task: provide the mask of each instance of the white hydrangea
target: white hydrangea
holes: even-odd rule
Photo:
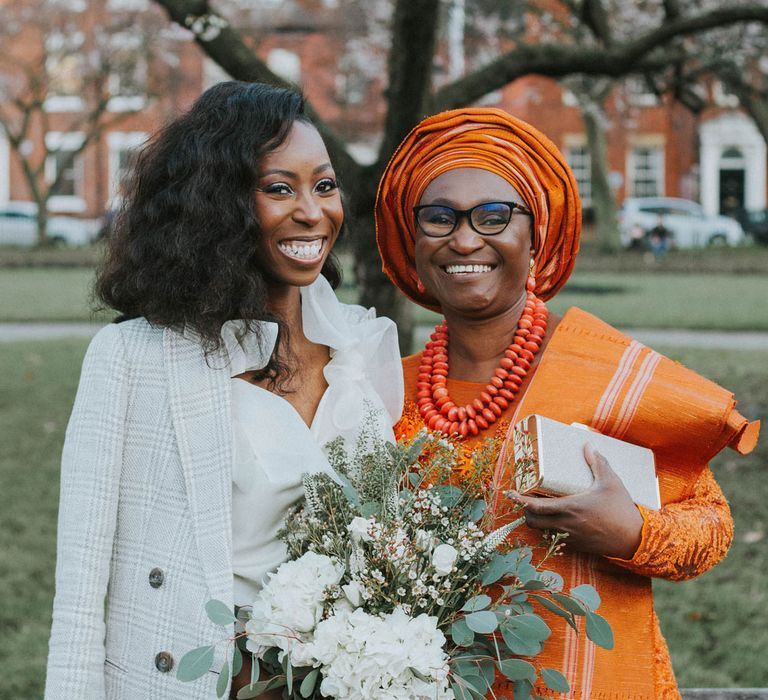
[[[307,644],[312,638],[313,631],[322,618],[327,589],[340,583],[345,570],[344,564],[337,559],[309,551],[298,559],[283,563],[274,573],[269,574],[269,581],[264,585],[252,607],[251,618],[246,624],[247,648],[260,659],[269,647],[277,647],[281,650],[279,657],[281,661],[288,653],[294,666],[313,665],[314,661],[307,651]]]
[[[390,615],[374,616],[359,608],[351,612],[341,610],[334,616],[318,623],[313,643],[308,645],[308,652],[320,662],[322,676],[321,693],[339,700],[453,700],[454,696],[448,685],[448,658],[444,648],[447,639],[437,627],[437,618],[423,614],[411,619],[402,608],[396,608]],[[415,676],[411,668],[431,680],[426,682]]]

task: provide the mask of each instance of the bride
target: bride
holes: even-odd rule
[[[339,435],[354,442],[364,417],[376,409],[381,436],[390,440],[404,400],[395,325],[359,307],[339,304],[332,289],[341,279],[331,251],[344,221],[339,186],[322,138],[305,116],[299,94],[259,84],[225,82],[205,92],[188,112],[161,131],[140,154],[124,208],[97,281],[97,296],[122,316],[95,336],[87,353],[62,458],[56,586],[45,695],[46,700],[213,698],[217,674],[181,685],[173,670],[185,650],[218,641],[222,630],[205,617],[204,604],[213,597],[237,606],[251,604],[264,576],[288,556],[276,536],[287,508],[302,498],[301,473],[330,470],[322,446]]]

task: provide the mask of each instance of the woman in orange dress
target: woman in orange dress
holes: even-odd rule
[[[377,238],[386,274],[412,301],[445,315],[423,352],[404,359],[407,406],[396,432],[406,437],[424,426],[462,439],[467,455],[482,438],[505,435],[515,421],[535,412],[566,423],[577,422],[654,451],[663,507],[656,512],[635,504],[605,458],[587,447],[584,454],[596,477],[590,489],[577,495],[544,499],[504,493],[508,478],[496,490],[499,525],[522,505],[528,521],[520,537],[534,543],[545,528],[568,533],[563,553],[546,564],[562,575],[567,587],[590,582],[602,596],[600,612],[612,625],[616,645],[610,652],[594,645],[560,619],[540,610],[553,631],[536,665],[562,669],[572,688],[565,697],[540,686],[534,691],[545,697],[592,698],[680,698],[653,606],[650,577],[680,580],[700,575],[723,558],[733,537],[729,507],[707,464],[726,445],[744,454],[754,447],[759,427],[738,413],[731,393],[662,356],[583,311],[573,307],[561,318],[547,311],[545,303],[566,283],[578,253],[581,211],[575,180],[557,147],[533,127],[497,109],[469,108],[438,114],[423,121],[402,142],[383,175],[376,206]],[[511,697],[511,685],[498,681],[492,692]]]

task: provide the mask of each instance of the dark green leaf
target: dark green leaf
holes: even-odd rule
[[[475,500],[468,509],[467,517],[474,522],[476,522],[480,520],[486,512],[487,506],[486,502],[483,500]]]
[[[470,630],[480,634],[488,634],[496,630],[498,626],[498,621],[495,613],[488,611],[480,611],[471,613],[465,616],[466,623]]]
[[[537,595],[532,595],[532,597],[540,603],[544,607],[551,612],[565,619],[573,629],[577,632],[579,631],[571,613],[561,608],[555,603],[547,598]]]
[[[517,557],[515,553],[507,553],[509,554],[496,555],[485,568],[482,577],[482,585],[486,586],[496,582],[503,577],[516,571],[518,563]]]
[[[536,670],[532,664],[521,659],[502,659],[498,664],[499,669],[503,675],[510,680],[515,681],[526,679],[531,681],[532,684],[536,679]]]
[[[309,698],[313,692],[317,681],[320,670],[316,667],[308,673],[302,681],[300,688],[300,695],[304,698]]]
[[[365,518],[369,518],[380,513],[382,509],[381,503],[374,501],[364,503],[361,507],[360,510],[361,515]]]
[[[281,687],[285,685],[285,679],[282,677],[277,677],[266,680],[255,682],[241,689],[236,696],[238,700],[244,700],[258,697],[266,691],[275,688]]]
[[[180,660],[176,675],[177,679],[181,681],[192,681],[201,677],[210,670],[214,657],[214,650],[216,648],[212,645],[206,645],[194,649],[186,653]]]
[[[600,596],[593,586],[586,584],[582,584],[570,590],[570,594],[580,600],[589,610],[594,612],[600,605],[601,601]]]
[[[588,612],[586,618],[586,631],[587,637],[597,645],[609,650],[613,648],[614,644],[613,634],[610,626],[606,619],[596,613]]]
[[[552,690],[556,692],[565,693],[570,692],[570,687],[568,682],[564,675],[558,670],[547,668],[541,668],[541,677],[545,684]]]
[[[221,669],[217,683],[216,688],[217,697],[221,698],[226,692],[229,681],[229,663],[225,660],[224,664]]]
[[[233,612],[222,601],[215,599],[211,599],[205,605],[205,610],[210,620],[219,625],[225,626],[236,622],[236,618]]]
[[[440,498],[441,505],[451,508],[455,507],[461,500],[463,496],[463,491],[457,487],[449,485],[442,485],[436,487],[433,489]]]
[[[552,594],[552,599],[559,603],[563,607],[570,612],[575,615],[583,616],[587,614],[588,611],[583,604],[567,595],[559,593]]]
[[[467,625],[463,618],[458,620],[451,625],[451,637],[454,643],[458,646],[468,646],[472,644],[474,640],[474,633]]]
[[[484,594],[481,594],[468,600],[461,609],[461,611],[468,612],[475,612],[486,609],[490,604],[492,602],[490,597]]]
[[[535,656],[541,651],[542,647],[541,643],[536,641],[523,638],[518,635],[515,630],[511,630],[507,628],[501,628],[502,638],[510,651],[514,654],[522,656]]]
[[[529,591],[542,590],[547,588],[547,584],[536,578],[531,578],[533,579],[528,580],[523,584],[523,588]]]
[[[515,573],[515,574],[523,585],[530,580],[537,578],[537,570],[533,565],[524,562],[519,564]]]
[[[513,688],[514,700],[529,700],[533,689],[533,684],[528,680],[522,680],[514,683]]]
[[[235,642],[233,650],[232,659],[232,673],[233,677],[238,675],[242,669],[243,661],[243,657],[242,652]]]

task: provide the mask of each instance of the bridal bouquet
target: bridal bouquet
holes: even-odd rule
[[[568,692],[568,682],[557,669],[536,668],[528,659],[540,653],[550,632],[534,603],[565,619],[577,630],[576,616],[586,617],[586,635],[601,647],[612,648],[611,628],[595,611],[601,601],[594,588],[585,584],[564,592],[562,578],[541,565],[561,547],[561,535],[544,536],[534,565],[530,546],[511,542],[510,533],[524,521],[523,517],[493,529],[488,486],[499,451],[490,439],[472,454],[473,471],[455,482],[462,451],[442,436],[424,431],[409,442],[393,445],[362,439],[351,456],[340,442],[329,444],[329,460],[339,479],[324,474],[304,475],[305,502],[288,515],[282,535],[291,558],[270,575],[231,642],[241,636],[253,658],[251,683],[238,692],[237,698],[253,698],[271,688],[284,686],[289,698],[472,700],[486,697],[498,674],[514,682],[514,698],[529,698],[539,678],[553,691]],[[178,677],[189,681],[207,672],[213,660],[214,646],[192,650],[179,662]],[[211,620],[229,626],[236,619],[222,602],[210,601],[207,608]],[[225,693],[230,674],[229,661],[220,672],[219,694]],[[237,673],[243,661],[238,643],[233,644],[232,671]],[[261,667],[270,673],[269,680],[258,681]]]

